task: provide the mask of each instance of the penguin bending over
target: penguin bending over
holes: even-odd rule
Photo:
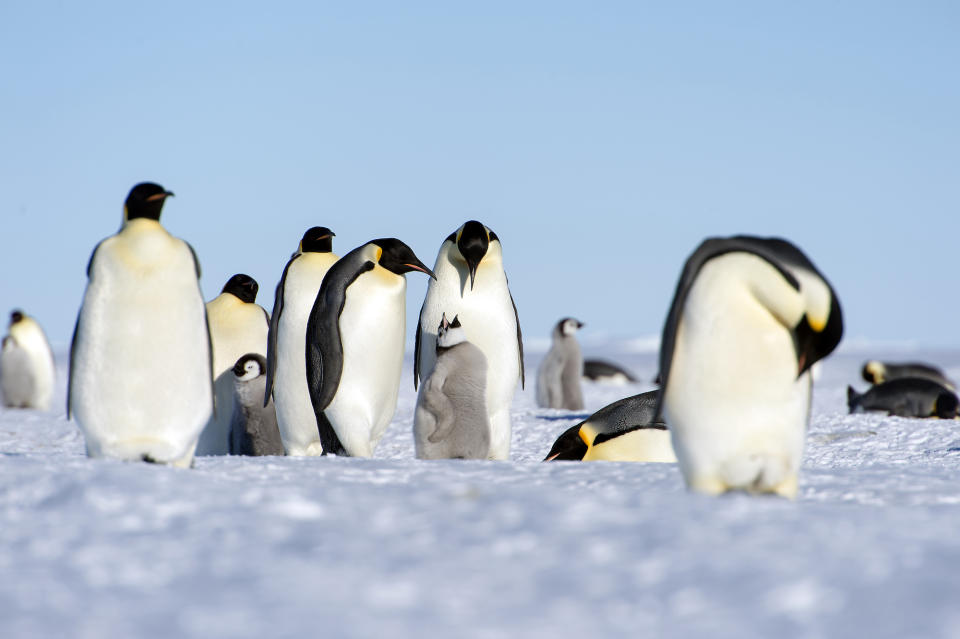
[[[599,461],[676,462],[666,424],[654,416],[660,390],[653,390],[617,401],[599,410],[583,421],[564,432],[556,441],[544,461]]]
[[[486,381],[486,359],[481,350],[469,342],[457,316],[450,323],[443,314],[437,334],[437,360],[432,372],[424,382],[419,394],[415,413],[414,434],[416,457],[420,459],[441,459],[450,458],[473,459],[488,459],[490,443],[489,421],[486,411],[485,389]]]
[[[231,370],[234,380],[234,401],[230,434],[230,454],[256,456],[270,455],[279,456],[283,455],[284,451],[277,424],[276,414],[272,400],[263,406],[262,398],[265,392],[266,359],[258,353],[249,353],[240,357]]]
[[[215,395],[215,412],[201,434],[196,451],[196,455],[224,455],[230,453],[230,436],[234,404],[234,378],[233,369],[238,359],[247,353],[266,354],[269,319],[266,311],[256,303],[259,284],[247,274],[235,274],[226,282],[220,295],[206,304],[213,357],[213,372]]]
[[[324,277],[331,266],[339,259],[332,251],[332,239],[336,235],[328,227],[312,227],[305,232],[296,251],[285,266],[276,290],[268,340],[265,404],[272,395],[276,408],[278,425],[286,454],[292,456],[323,455],[323,450],[307,383],[307,374],[305,357],[307,321]]]
[[[849,385],[847,391],[849,413],[868,411],[884,411],[893,416],[922,418],[931,417],[950,419],[957,417],[960,401],[955,393],[946,387],[930,379],[905,377],[877,384],[864,393],[858,393]]]
[[[553,329],[551,347],[538,369],[537,384],[537,403],[539,407],[572,410],[582,410],[584,405],[580,383],[583,372],[583,360],[579,344],[574,334],[584,325],[574,318],[564,318],[559,321]]]
[[[43,330],[35,320],[20,310],[15,310],[11,313],[8,334],[3,338],[0,353],[0,393],[4,406],[15,408],[31,408],[41,410],[49,410],[55,385],[55,368],[53,355],[49,343]]]
[[[656,413],[668,422],[680,468],[689,488],[712,495],[730,490],[776,493],[790,498],[795,497],[811,401],[811,366],[834,350],[842,335],[842,313],[832,286],[798,248],[783,239],[738,236],[708,239],[687,259],[664,327],[660,355],[661,396]]]
[[[210,342],[204,303],[199,284],[199,264],[190,245],[170,235],[158,221],[164,202],[172,194],[153,182],[135,185],[126,199],[120,232],[97,244],[87,270],[89,279],[72,340],[67,413],[74,416],[83,432],[88,456],[139,460],[190,467],[199,435],[212,413],[213,401]]]
[[[583,376],[588,379],[594,382],[618,385],[624,385],[630,383],[637,383],[639,380],[631,373],[625,369],[617,365],[607,361],[594,359],[588,359],[584,361],[584,367]]]
[[[864,380],[872,384],[877,385],[894,380],[904,378],[920,378],[930,380],[956,392],[956,386],[940,369],[931,365],[917,362],[905,363],[897,363],[883,362],[876,360],[870,360],[863,365],[862,376]]]
[[[308,386],[324,454],[370,457],[395,412],[404,350],[406,272],[419,271],[435,277],[406,244],[395,238],[375,239],[351,251],[332,266],[325,276],[308,319],[306,335],[306,363]]]
[[[509,458],[511,431],[510,409],[517,384],[525,384],[522,337],[516,306],[511,295],[504,269],[501,243],[496,234],[479,222],[471,220],[449,235],[441,245],[435,265],[436,279],[430,282],[419,317],[414,354],[414,381],[416,389],[421,378],[426,379],[432,371],[436,360],[436,327],[445,313],[458,316],[465,329],[468,340],[482,351],[487,361],[486,404],[491,436],[489,459],[504,460]]]

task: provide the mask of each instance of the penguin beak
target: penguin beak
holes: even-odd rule
[[[470,287],[471,291],[473,290],[475,281],[476,272],[479,265],[479,262],[474,263],[474,262],[468,260],[468,267],[470,278]]]
[[[404,263],[404,265],[412,270],[420,271],[426,274],[432,278],[432,279],[436,280],[437,278],[434,272],[421,263],[416,264],[410,263]]]
[[[174,196],[173,192],[166,191],[164,192],[155,194],[146,198],[146,201],[149,202],[166,199],[168,197]]]
[[[583,323],[578,321],[578,329],[580,329],[584,327],[586,325]]]

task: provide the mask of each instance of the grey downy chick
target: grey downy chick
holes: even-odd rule
[[[276,413],[272,397],[264,407],[263,402],[266,384],[266,360],[262,355],[255,353],[248,353],[238,359],[232,370],[234,378],[234,409],[230,426],[229,451],[231,455],[246,455],[255,456],[274,455],[281,456],[285,454],[277,423]]]
[[[564,318],[557,323],[553,330],[551,347],[538,369],[537,384],[537,405],[542,408],[580,410],[584,408],[581,386],[581,379],[583,371],[583,360],[579,344],[574,334],[584,325],[574,318]]]

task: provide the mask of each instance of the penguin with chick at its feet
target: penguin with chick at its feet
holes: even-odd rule
[[[55,368],[53,355],[45,333],[35,319],[18,309],[11,312],[8,335],[3,338],[0,353],[0,393],[4,406],[14,408],[29,408],[41,410],[49,410],[55,385]]]
[[[72,340],[67,413],[75,417],[85,437],[87,454],[91,457],[105,457],[152,462],[191,467],[198,438],[214,409],[210,342],[205,307],[199,283],[200,269],[195,253],[186,242],[169,234],[159,222],[162,206],[173,194],[154,182],[134,185],[125,201],[123,221],[119,232],[97,244],[87,268],[88,282]]]
[[[293,456],[320,456],[323,451],[307,384],[306,362],[305,358],[307,321],[325,275],[338,258],[332,251],[332,238],[336,236],[328,227],[312,227],[303,234],[297,250],[286,264],[276,290],[268,337],[266,379],[266,395],[262,400],[265,406],[272,396],[276,411],[278,425],[286,454]]]
[[[584,405],[581,387],[581,378],[583,374],[583,360],[579,344],[576,338],[576,333],[584,324],[570,317],[559,320],[553,329],[551,347],[538,368],[536,400],[539,407],[544,408],[575,410],[582,410]]]
[[[420,314],[415,341],[414,364],[414,382],[417,389],[420,380],[428,377],[436,362],[436,329],[444,313],[458,316],[465,329],[468,340],[482,351],[487,361],[486,401],[491,437],[489,459],[508,460],[511,443],[511,426],[510,409],[517,384],[524,385],[523,344],[517,309],[509,289],[504,267],[501,242],[494,232],[479,222],[471,220],[449,235],[441,245],[434,268],[436,279],[430,282]]]
[[[737,236],[706,239],[686,261],[663,330],[659,360],[662,391],[656,414],[667,422],[682,475],[691,490],[716,495],[733,489],[795,498],[810,409],[812,386],[810,367],[835,349],[843,333],[842,311],[832,286],[799,248],[782,239]]]
[[[419,260],[410,247],[395,238],[383,238],[371,241],[351,251],[333,265],[324,278],[307,322],[306,337],[306,363],[308,387],[324,454],[370,457],[393,416],[396,407],[404,351],[406,272],[418,271],[435,278],[435,274]]]

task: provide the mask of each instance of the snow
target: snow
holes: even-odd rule
[[[865,358],[886,356],[861,340],[824,361],[815,389],[813,414],[798,501],[740,495],[711,498],[687,493],[673,464],[540,463],[556,436],[587,413],[537,410],[532,395],[540,354],[529,355],[527,388],[515,397],[512,462],[424,461],[413,460],[412,419],[415,400],[408,358],[396,416],[373,460],[338,458],[273,458],[200,457],[191,470],[86,458],[79,429],[64,418],[65,352],[60,348],[57,409],[50,413],[3,410],[0,421],[0,637],[288,637],[511,637],[636,636],[669,637],[960,637],[960,422],[845,414],[845,384],[863,388],[858,369]],[[585,341],[583,354],[622,363],[649,382],[656,372],[655,339]],[[913,349],[891,349],[893,359],[923,359],[944,365],[952,378],[960,378],[960,352]],[[587,412],[653,385],[604,386],[585,383]]]

